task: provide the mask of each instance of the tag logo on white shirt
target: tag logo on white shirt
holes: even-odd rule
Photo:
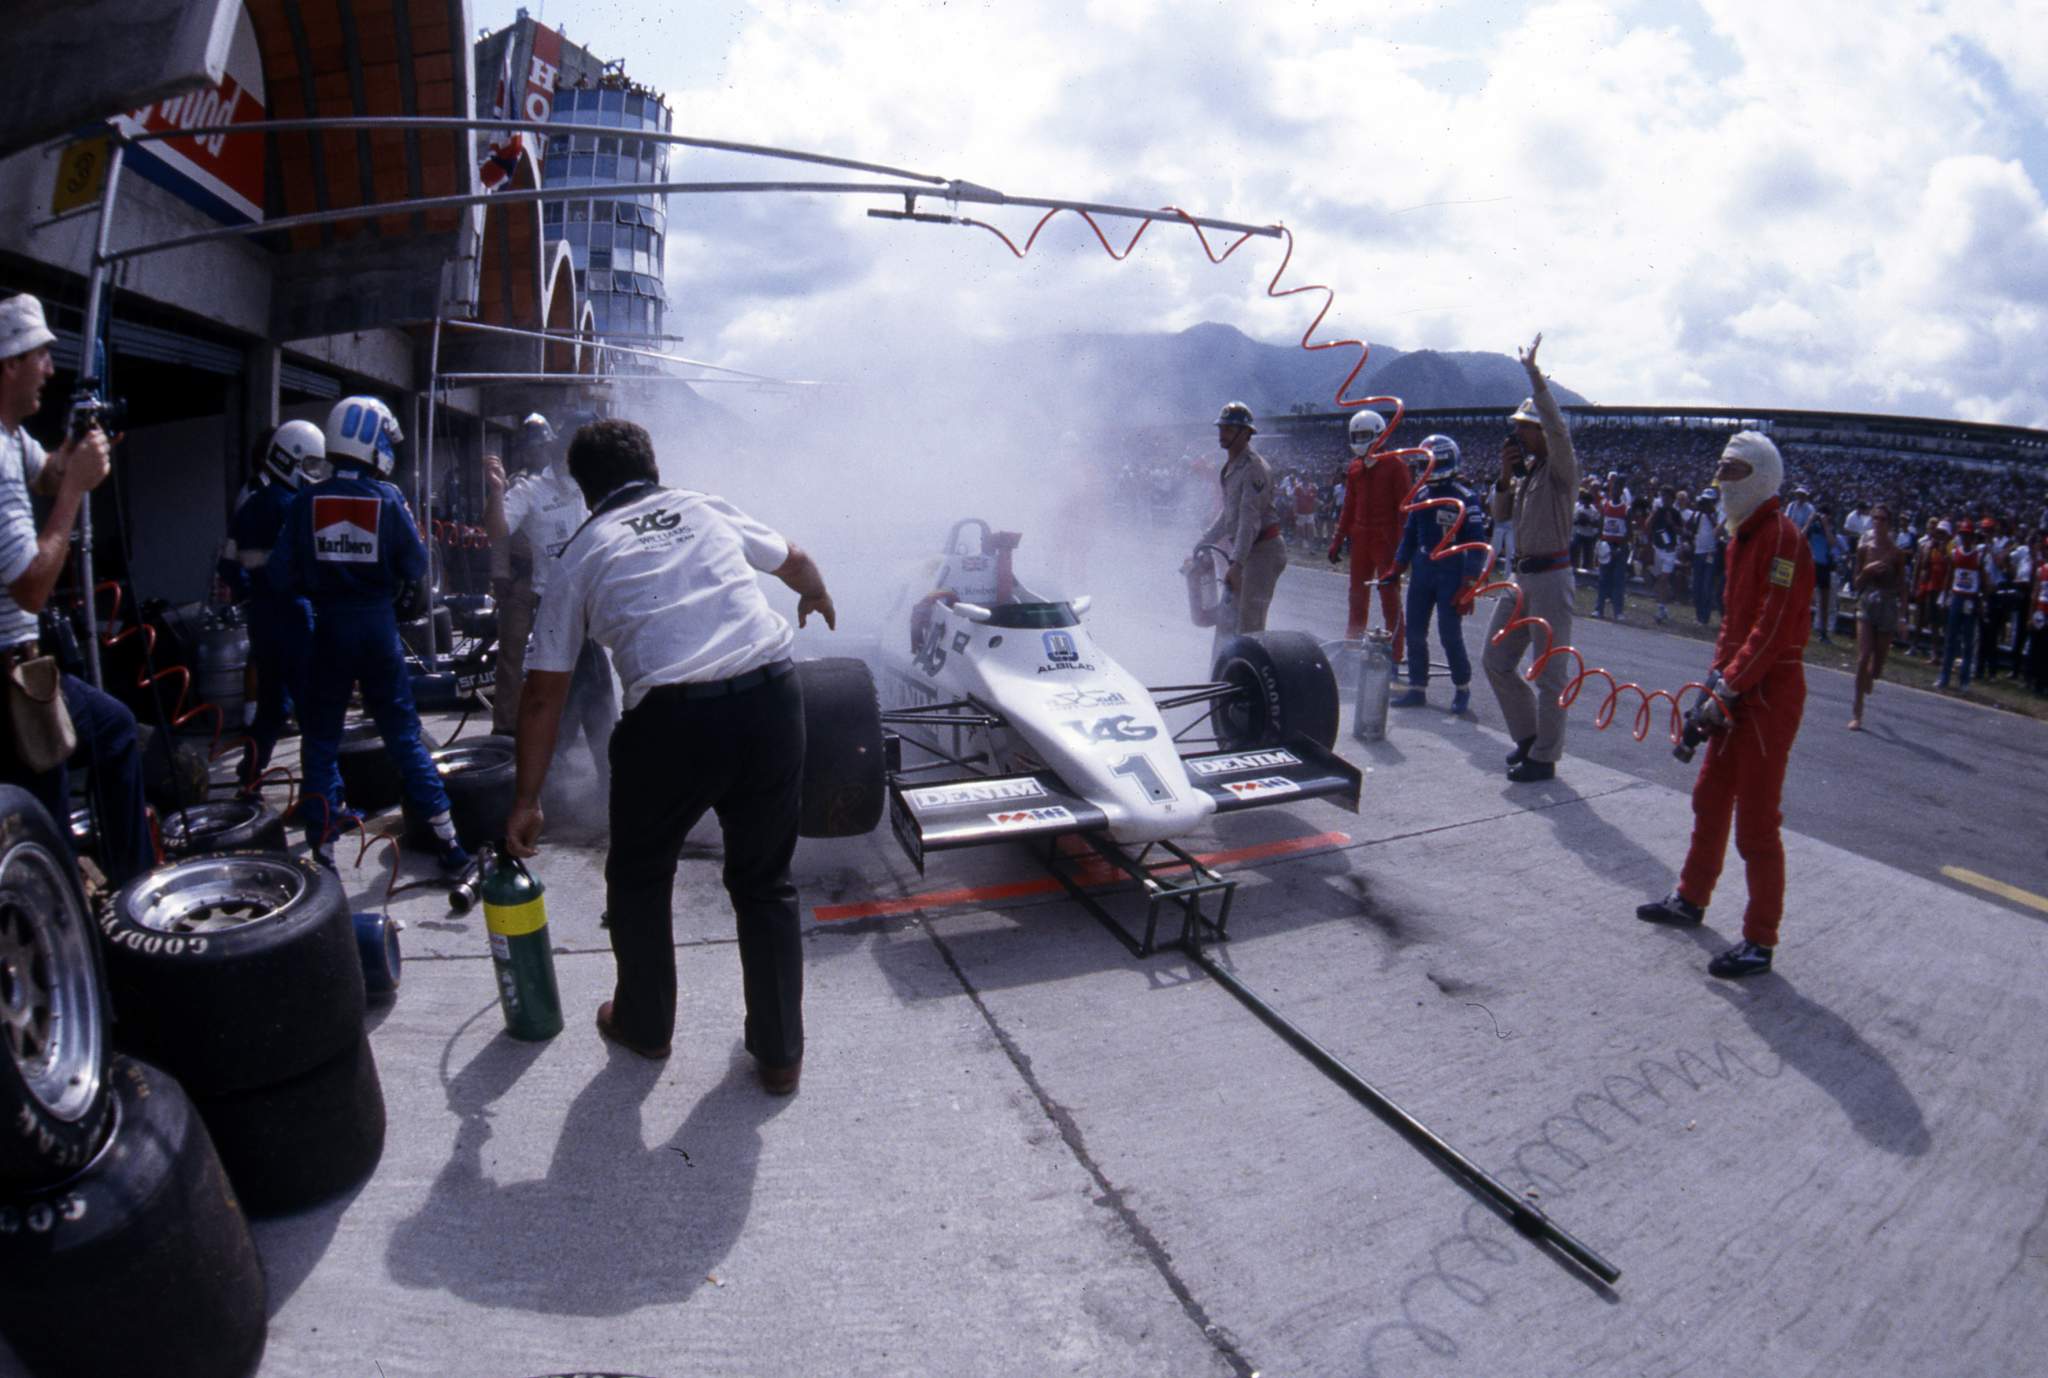
[[[640,516],[623,518],[624,524],[638,537],[676,528],[681,522],[681,514],[664,508],[658,508],[652,512]]]
[[[315,559],[324,562],[363,563],[375,564],[378,560],[379,541],[378,537],[381,502],[378,498],[335,495],[316,495],[313,499],[313,535]]]

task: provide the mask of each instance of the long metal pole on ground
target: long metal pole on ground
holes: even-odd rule
[[[90,265],[78,378],[95,377],[101,346],[100,322],[102,302],[108,272],[111,228],[123,164],[123,145],[117,139],[110,144],[106,180],[101,203],[93,256]],[[82,497],[78,519],[79,563],[89,679],[95,688],[104,688],[97,621],[93,543],[92,498],[89,492]]]
[[[1530,1238],[1549,1245],[1605,1284],[1619,1280],[1620,1270],[1455,1149],[1286,1018],[1216,962],[1203,949],[1192,922],[1179,948],[1208,974],[1320,1070],[1502,1214],[1517,1231]]]

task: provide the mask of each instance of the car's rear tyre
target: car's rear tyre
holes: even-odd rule
[[[356,1040],[340,1055],[291,1080],[230,1095],[195,1099],[243,1208],[256,1218],[305,1210],[354,1187],[370,1176],[380,1158],[386,1135],[386,1108],[369,1039],[359,1031]]]
[[[205,854],[172,862],[120,889],[101,917],[118,1046],[170,1070],[197,1096],[219,1095],[288,1080],[340,1055],[360,1033],[366,1006],[364,979],[350,912],[338,879],[323,867],[278,851]]]
[[[53,1185],[0,1199],[0,1331],[33,1374],[86,1378],[109,1374],[222,1375],[250,1373],[262,1355],[267,1329],[265,1281],[253,1240],[207,1132],[175,1078],[147,1064],[119,1057],[111,1065],[112,1128],[103,1146],[77,1173]]]
[[[161,832],[165,852],[175,858],[202,852],[256,849],[284,850],[288,843],[282,815],[254,799],[229,799],[201,803],[166,814],[162,819]]]
[[[41,1185],[79,1170],[99,1148],[109,1121],[107,1006],[96,939],[68,849],[41,805],[23,789],[0,785],[0,1045],[0,1187]]]
[[[1327,749],[1335,746],[1341,701],[1333,669],[1315,638],[1296,631],[1271,631],[1239,635],[1224,645],[1216,660],[1212,678],[1241,690],[1237,695],[1218,702],[1215,718],[1220,745],[1230,750],[1277,744],[1300,734]]]
[[[871,831],[879,824],[886,801],[883,735],[878,696],[872,671],[865,662],[850,658],[829,658],[797,662],[797,673],[803,704],[806,733],[799,830],[800,836],[822,838],[860,835]]]

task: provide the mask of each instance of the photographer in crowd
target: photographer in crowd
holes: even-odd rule
[[[81,506],[110,472],[109,441],[95,421],[78,428],[52,456],[25,430],[24,423],[41,409],[43,389],[55,371],[48,347],[55,341],[39,300],[23,293],[0,302],[0,587],[0,666],[5,668],[10,708],[10,730],[0,754],[0,778],[27,788],[48,810],[60,836],[69,836],[69,764],[80,760],[91,772],[104,871],[116,886],[147,872],[154,860],[147,819],[135,717],[121,702],[61,669],[41,651],[39,619],[62,573]],[[31,505],[31,493],[51,498],[49,512],[39,528]],[[37,720],[32,737],[19,726],[27,716]],[[76,745],[66,749],[67,725]]]

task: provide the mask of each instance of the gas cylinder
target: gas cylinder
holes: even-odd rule
[[[220,708],[222,730],[229,734],[240,731],[244,723],[245,677],[249,654],[249,631],[236,610],[231,608],[209,611],[198,636],[196,675],[193,687],[195,701],[212,704]],[[211,732],[213,724],[203,719],[194,720]]]
[[[1385,739],[1394,666],[1394,646],[1391,634],[1382,627],[1373,631],[1365,639],[1360,662],[1354,712],[1353,736],[1359,741],[1376,742]]]
[[[481,894],[501,1004],[510,1036],[533,1042],[552,1038],[564,1027],[548,935],[543,886],[518,859],[498,850],[487,868]]]

